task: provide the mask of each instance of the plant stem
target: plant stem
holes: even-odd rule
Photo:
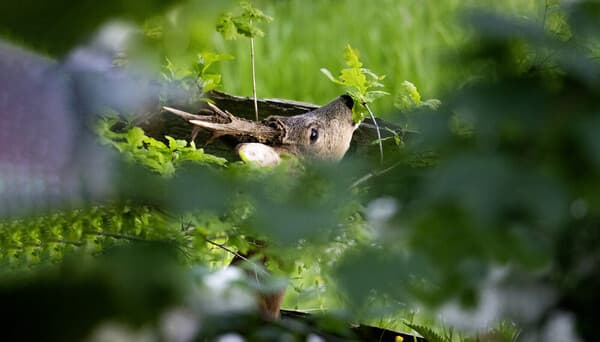
[[[378,138],[378,142],[380,153],[380,163],[383,163],[383,149],[381,137],[380,129],[373,113],[367,103],[363,103],[363,104],[368,111],[372,120],[373,120],[374,125],[375,125]]]
[[[348,188],[352,189],[374,177],[379,176],[388,172],[392,170],[401,164],[401,160],[382,170],[375,170],[367,174],[356,181]]]
[[[268,272],[251,260],[240,254],[228,248],[222,244],[220,244],[211,240],[204,236],[202,236],[203,239],[210,244],[222,249],[231,254],[238,257],[251,265],[254,271],[255,280],[256,280],[258,284],[260,284],[260,280],[258,276],[259,273],[263,275],[268,275]]]
[[[255,57],[254,42],[254,38],[250,38],[251,46],[251,57],[252,75],[253,89],[254,107],[256,119],[257,122],[259,119],[258,113],[257,98],[256,86],[255,65]]]
[[[141,238],[137,236],[109,232],[103,231],[92,231],[86,230],[81,233],[88,235],[94,235],[107,237],[111,237],[117,239],[122,239],[132,241],[139,241],[143,242],[152,241],[152,240]]]

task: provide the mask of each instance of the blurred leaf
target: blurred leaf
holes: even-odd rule
[[[404,322],[404,324],[418,333],[426,339],[427,341],[432,342],[450,342],[453,340],[451,339],[445,338],[434,331],[432,328],[412,323],[406,322]]]
[[[339,84],[343,84],[343,83],[337,80],[328,69],[324,68],[321,68],[320,71],[329,79],[333,82]]]
[[[56,56],[61,56],[90,37],[100,25],[110,20],[120,19],[140,21],[154,14],[159,13],[176,3],[172,1],[156,0],[145,1],[135,0],[110,0],[100,3],[88,0],[83,0],[76,3],[64,0],[42,1],[26,0],[22,2],[4,1],[0,2],[0,33],[6,38],[22,42],[40,51],[44,51]]]
[[[254,21],[261,22],[259,21],[268,22],[266,23],[270,22],[274,19],[273,18],[265,14],[259,9],[252,6],[250,2],[246,1],[241,1],[239,5],[243,10],[242,16]]]
[[[116,318],[132,324],[140,324],[158,318],[162,310],[181,301],[183,291],[189,284],[174,261],[175,252],[167,246],[157,244],[147,245],[136,244],[127,248],[114,249],[98,259],[82,258],[67,258],[63,265],[19,277],[3,278],[0,293],[4,307],[11,312],[11,316],[5,318],[3,326],[4,337],[10,339],[42,340],[51,341],[80,340],[86,337],[99,322]],[[38,329],[29,329],[30,324],[35,324]],[[65,322],[77,322],[77,324],[65,324]]]
[[[587,0],[585,1],[580,1],[571,3],[567,5],[567,15],[573,29],[573,33],[577,38],[594,39],[597,43],[600,32],[600,28],[598,26],[598,19],[600,16],[600,2]]]
[[[226,40],[237,39],[238,36],[243,36],[249,38],[261,37],[265,35],[256,24],[263,22],[267,23],[273,20],[273,18],[265,14],[260,10],[253,7],[248,1],[242,1],[239,5],[241,9],[241,13],[235,16],[229,12],[222,15],[218,20],[216,26],[216,30],[221,33]]]
[[[237,28],[233,21],[233,16],[231,13],[227,13],[218,18],[216,26],[216,30],[221,33],[226,40],[233,40],[237,39],[238,33]]]

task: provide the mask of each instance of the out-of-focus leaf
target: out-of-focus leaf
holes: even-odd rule
[[[320,71],[329,79],[334,83],[343,84],[343,83],[337,80],[328,69],[324,68],[321,68]]]
[[[10,317],[6,317],[3,325],[5,338],[35,340],[41,339],[49,341],[79,340],[87,337],[96,325],[103,320],[118,318],[133,324],[139,324],[157,318],[165,308],[180,303],[183,290],[190,284],[176,264],[174,251],[166,245],[154,244],[148,245],[139,244],[131,247],[112,250],[97,260],[86,258],[67,259],[60,269],[49,269],[24,277],[3,278],[0,294],[4,307],[11,312]],[[34,323],[39,329],[28,329],[27,325]],[[64,324],[70,321],[78,324]]]
[[[175,2],[161,0],[137,1],[108,0],[101,3],[88,0],[84,0],[74,3],[70,1],[62,0],[44,1],[26,0],[21,2],[5,1],[0,2],[0,34],[7,38],[23,42],[37,50],[43,51],[58,56],[63,55],[76,45],[84,42],[102,24],[111,19],[141,20],[158,13],[175,4]]]
[[[250,2],[246,1],[241,1],[240,6],[243,10],[242,16],[254,21],[261,22],[259,21],[270,22],[274,19],[273,18],[267,15],[259,9],[252,6]]]
[[[216,25],[216,30],[221,33],[226,40],[233,40],[237,39],[238,34],[236,25],[233,21],[233,15],[230,13],[226,13],[219,18]]]
[[[249,38],[261,37],[264,36],[264,32],[256,25],[261,22],[267,23],[273,20],[273,18],[265,14],[260,10],[254,7],[247,1],[240,2],[241,13],[235,16],[229,12],[223,15],[218,19],[216,27],[217,31],[221,33],[226,40],[237,39],[238,36],[243,36]]]
[[[597,43],[600,32],[600,28],[598,26],[598,19],[600,16],[600,3],[597,1],[592,1],[589,0],[585,1],[578,1],[567,5],[567,14],[575,35],[579,38],[593,39]]]

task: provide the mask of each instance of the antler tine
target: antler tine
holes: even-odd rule
[[[189,120],[188,122],[194,125],[202,127],[210,130],[226,132],[235,131],[235,130],[230,128],[231,124],[225,124],[208,122],[200,120]]]
[[[209,120],[213,117],[212,116],[206,115],[202,115],[192,114],[184,111],[169,107],[165,106],[161,107],[167,111],[172,113],[182,118],[187,121],[194,120]]]
[[[216,114],[221,116],[230,120],[233,115],[227,111],[224,111],[219,108],[215,105],[209,102],[207,102],[208,107]]]
[[[180,110],[165,106],[163,109],[181,117],[192,124],[212,131],[212,136],[210,140],[224,135],[243,136],[251,137],[259,142],[275,142],[280,141],[283,134],[281,130],[270,126],[263,123],[251,121],[239,118],[232,114],[219,108],[215,105],[208,103],[208,107],[214,112],[215,115],[207,116],[191,114]],[[214,122],[216,121],[227,121],[225,122]]]

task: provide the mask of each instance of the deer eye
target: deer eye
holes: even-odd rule
[[[311,128],[310,135],[310,140],[311,144],[316,142],[318,140],[319,136],[319,132],[317,128]]]

